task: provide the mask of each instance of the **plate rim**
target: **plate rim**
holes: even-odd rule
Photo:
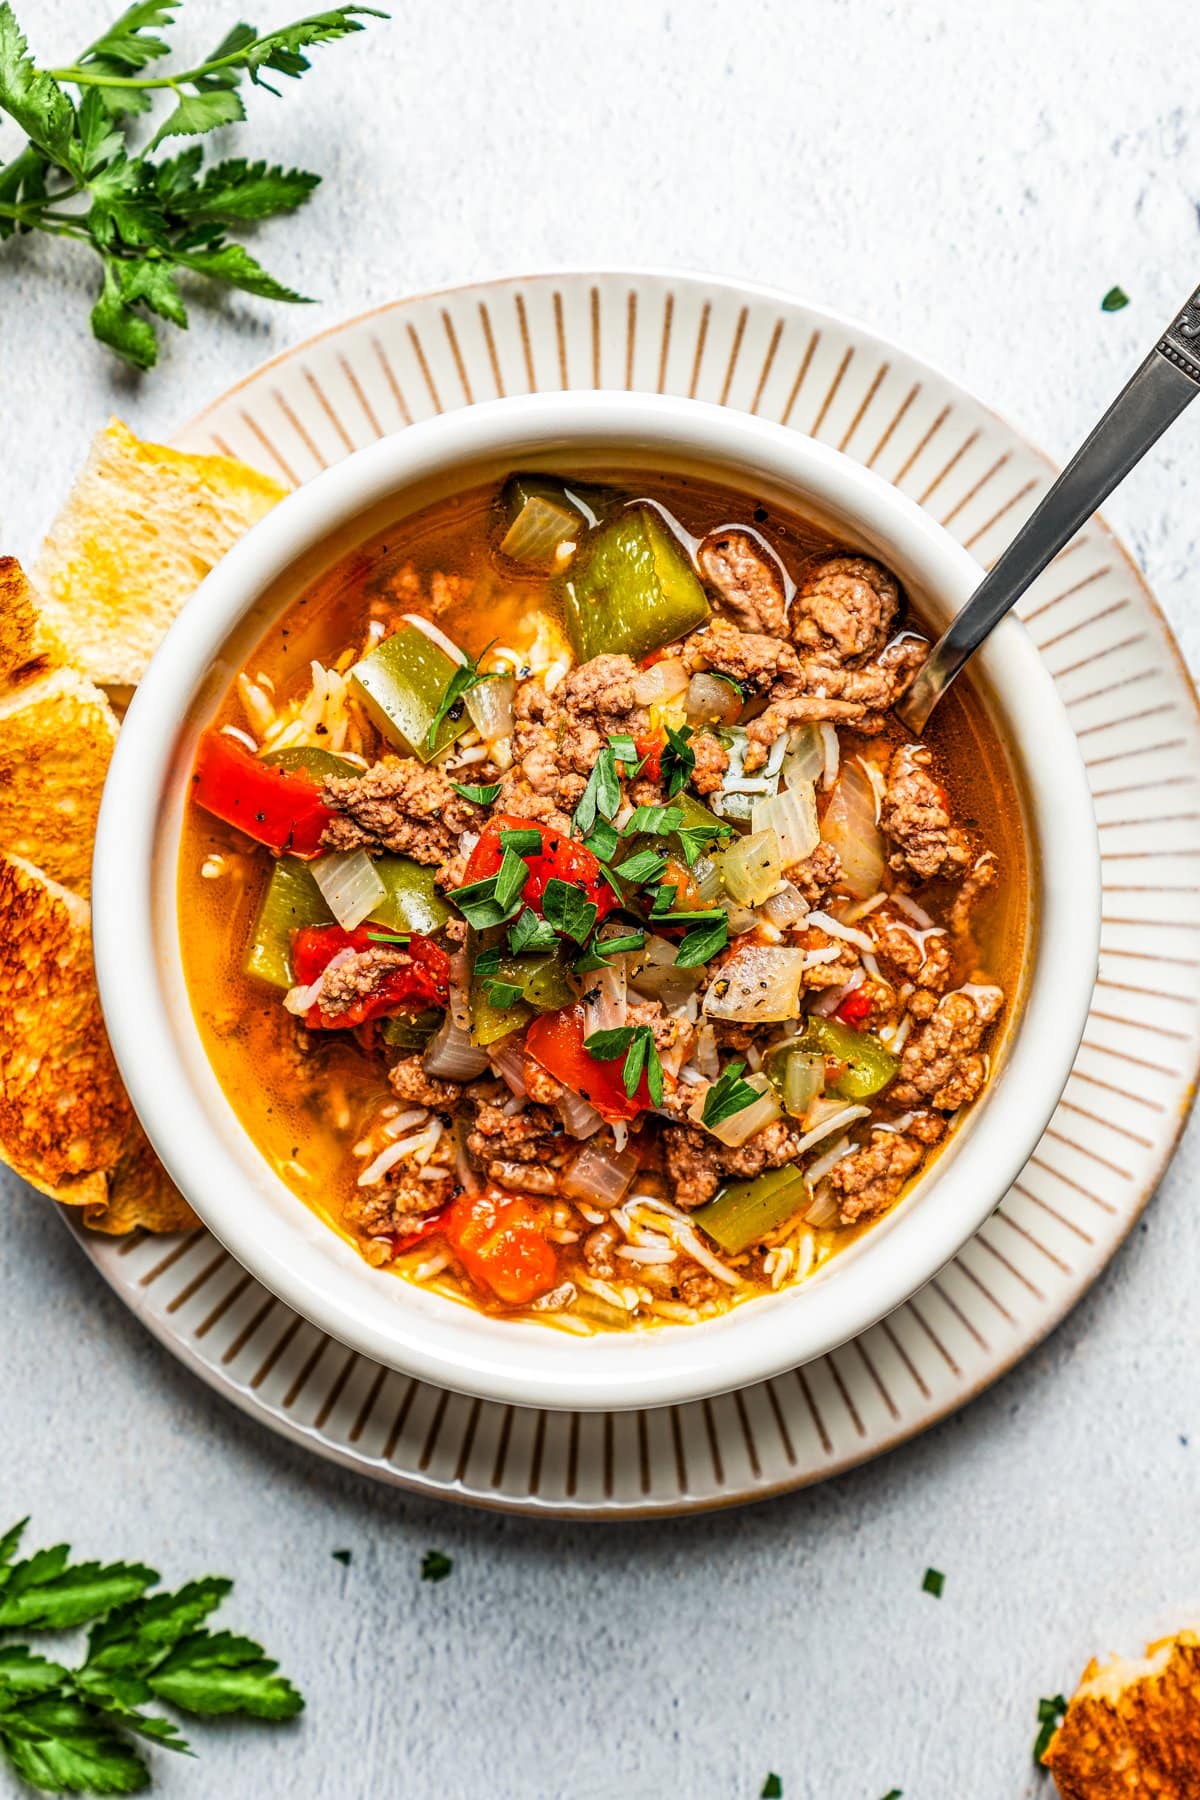
[[[1156,1162],[1139,1183],[1140,1191],[1080,1288],[1051,1303],[1031,1333],[1024,1321],[1018,1345],[992,1355],[986,1373],[894,1432],[850,1449],[817,1468],[791,1471],[771,1483],[667,1499],[568,1505],[533,1494],[487,1494],[416,1477],[389,1460],[347,1451],[336,1442],[259,1401],[224,1369],[213,1366],[151,1309],[133,1302],[99,1253],[100,1244],[70,1209],[59,1208],[64,1220],[110,1288],[160,1343],[222,1398],[288,1440],[309,1449],[335,1465],[429,1499],[446,1500],[485,1511],[555,1519],[616,1523],[710,1512],[770,1500],[846,1473],[910,1442],[970,1403],[1046,1342],[1114,1260],[1157,1193],[1187,1125],[1200,1083],[1200,1050],[1196,1049],[1193,1068]],[[856,342],[906,359],[928,377],[979,409],[1050,472],[1062,466],[1000,411],[933,360],[880,333],[872,324],[785,287],[692,268],[648,264],[594,267],[550,265],[531,272],[501,271],[398,296],[343,316],[263,360],[170,432],[171,443],[202,427],[209,416],[256,380],[327,340],[391,312],[444,299],[509,286],[567,282],[693,283],[731,299],[798,308],[815,323],[852,334]],[[1155,617],[1189,701],[1194,722],[1200,725],[1200,692],[1166,613],[1123,538],[1097,512],[1081,530],[1098,527],[1131,576],[1140,601]]]

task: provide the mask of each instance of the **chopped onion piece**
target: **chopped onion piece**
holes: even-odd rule
[[[856,1147],[848,1136],[843,1136],[833,1147],[810,1165],[805,1171],[806,1178],[814,1188],[821,1179],[841,1160],[846,1156],[853,1153]]]
[[[689,683],[688,672],[682,661],[677,658],[664,658],[636,675],[632,684],[634,699],[641,706],[662,705],[687,691]]]
[[[763,802],[755,805],[755,829],[752,834],[733,843],[717,859],[721,881],[729,895],[737,902],[752,907],[761,904],[778,890],[781,878],[781,852],[780,841],[774,830],[759,825],[757,816]]]
[[[686,711],[688,722],[694,725],[705,724],[733,724],[741,714],[743,701],[738,689],[728,681],[708,672],[697,672],[687,684]]]
[[[772,830],[778,839],[781,868],[785,870],[810,856],[820,841],[821,834],[818,822],[814,787],[809,783],[795,785],[769,798],[755,801],[752,812],[752,828],[755,833]]]
[[[514,727],[513,707],[515,691],[515,679],[509,675],[497,675],[484,681],[469,691],[465,697],[467,713],[487,744],[492,744],[511,737]]]
[[[698,857],[691,872],[699,897],[706,906],[710,906],[722,892],[721,871],[714,858],[702,855]]]
[[[352,931],[386,898],[386,891],[370,857],[363,849],[321,857],[310,865],[311,873],[334,917],[343,930]]]
[[[703,1000],[703,1011],[710,1017],[753,1023],[783,1020],[797,1016],[799,1008],[798,998],[806,954],[801,949],[766,945],[751,945],[741,949],[719,971],[709,985]]]
[[[682,1006],[704,978],[704,969],[700,967],[678,969],[675,965],[677,946],[656,935],[648,937],[641,951],[629,953],[627,960],[630,984],[638,994],[661,1000],[667,1009]]]
[[[549,573],[563,568],[573,552],[581,522],[578,514],[541,495],[533,495],[525,501],[499,546],[502,554],[517,563]]]
[[[585,1002],[586,1035],[624,1026],[627,1018],[627,976],[624,956],[615,959],[596,974],[594,986],[590,989]]]
[[[820,727],[814,723],[807,723],[793,729],[789,741],[791,746],[783,764],[783,780],[786,787],[813,784],[824,775],[826,763],[825,747]]]
[[[840,745],[836,729],[831,723],[823,722],[820,726],[824,756],[824,770],[822,784],[826,791],[833,786],[838,774],[840,759]]]
[[[884,870],[884,844],[876,819],[875,794],[870,782],[858,763],[849,763],[841,770],[821,823],[821,836],[838,853],[842,870],[842,883],[856,899],[864,899],[878,891]]]
[[[449,1014],[461,1031],[469,1032],[471,1021],[469,995],[469,965],[466,952],[460,949],[450,959]]]
[[[526,1099],[528,1095],[524,1072],[525,1062],[523,1050],[515,1043],[512,1037],[507,1037],[488,1047],[488,1059],[509,1087],[513,1095],[520,1099]]]
[[[556,1103],[568,1134],[577,1139],[588,1138],[601,1128],[604,1122],[601,1114],[587,1101],[565,1086]]]
[[[816,1229],[828,1228],[837,1221],[839,1210],[838,1203],[827,1186],[825,1191],[816,1198],[813,1203],[803,1215],[803,1222]]]
[[[785,881],[781,889],[766,900],[761,909],[775,926],[785,928],[799,924],[808,917],[808,904],[799,890],[790,882]]]
[[[747,1084],[757,1090],[759,1098],[737,1112],[726,1117],[714,1126],[704,1126],[706,1130],[726,1146],[735,1148],[744,1143],[757,1132],[781,1117],[781,1107],[777,1093],[765,1073],[757,1073],[749,1077]],[[696,1125],[703,1125],[704,1096],[700,1096],[689,1110],[689,1117]]]
[[[639,1167],[638,1156],[630,1150],[616,1151],[611,1137],[598,1142],[590,1142],[581,1149],[567,1169],[561,1181],[562,1191],[569,1196],[585,1200],[605,1210],[610,1210],[621,1203],[630,1187]]]
[[[422,1058],[422,1064],[426,1073],[437,1078],[458,1081],[466,1081],[483,1072],[488,1067],[488,1057],[485,1051],[472,1044],[467,1033],[456,1024],[451,1014],[447,1012],[441,1025],[428,1044]]]

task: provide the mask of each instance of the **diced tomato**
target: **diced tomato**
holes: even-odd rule
[[[644,669],[648,669],[666,657],[670,652],[667,646],[662,646],[650,652],[640,659],[639,666]]]
[[[414,932],[406,948],[406,962],[387,971],[373,991],[354,1002],[346,1011],[328,1017],[315,1002],[304,1015],[304,1023],[311,1029],[355,1028],[367,1021],[399,1012],[414,1012],[445,1005],[449,994],[450,961],[446,952],[432,940]],[[336,925],[300,928],[294,935],[292,947],[293,972],[298,986],[309,986],[318,979],[333,958],[345,949],[361,952],[378,947],[370,934],[372,928],[365,923],[349,933]]]
[[[634,743],[640,757],[644,759],[641,774],[642,779],[656,783],[662,778],[661,757],[666,744],[665,730],[659,729],[634,738]]]
[[[533,1205],[522,1197],[490,1189],[475,1195],[463,1195],[449,1205],[444,1218],[443,1231],[472,1279],[508,1305],[522,1306],[554,1286],[558,1272],[557,1255],[540,1230]]]
[[[545,1069],[609,1120],[630,1120],[651,1107],[652,1103],[644,1073],[635,1095],[631,1097],[625,1091],[622,1075],[623,1058],[603,1062],[584,1049],[586,1030],[583,1005],[578,1005],[536,1018],[528,1028],[525,1041],[526,1051]]]
[[[448,1208],[444,1207],[425,1217],[414,1230],[406,1234],[394,1234],[392,1242],[392,1255],[399,1256],[414,1248],[420,1243],[443,1229]]]
[[[872,997],[865,988],[861,987],[848,994],[837,1008],[834,1015],[839,1021],[852,1026],[858,1024],[869,1015],[872,1009]]]
[[[237,740],[215,729],[202,736],[192,776],[193,798],[201,807],[268,847],[305,858],[317,855],[325,828],[336,813],[322,802],[320,784],[302,770],[286,770],[263,762]]]
[[[531,871],[522,892],[522,900],[539,913],[547,882],[554,877],[581,891],[586,899],[596,904],[599,921],[618,903],[616,895],[601,875],[599,861],[585,846],[544,825],[511,815],[496,815],[487,823],[468,859],[463,885],[488,879],[499,871],[504,853],[500,840],[500,832],[518,830],[539,832],[542,850],[522,857]]]

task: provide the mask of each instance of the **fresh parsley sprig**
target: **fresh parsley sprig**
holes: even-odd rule
[[[226,1577],[204,1577],[173,1592],[149,1593],[160,1577],[144,1564],[71,1564],[69,1546],[60,1545],[16,1561],[26,1520],[0,1537],[0,1633],[17,1629],[60,1631],[90,1623],[86,1657],[75,1667],[35,1654],[26,1644],[0,1644],[0,1752],[21,1779],[45,1793],[126,1794],[148,1786],[151,1770],[131,1740],[141,1738],[166,1749],[190,1754],[188,1743],[172,1718],[145,1709],[159,1702],[200,1717],[239,1713],[277,1722],[301,1712],[304,1699],[254,1640],[210,1629],[204,1623],[232,1589]]]
[[[673,799],[687,784],[695,768],[695,754],[688,740],[694,735],[692,727],[685,725],[677,729],[667,726],[665,730],[666,741],[660,756],[660,766],[663,780],[667,783],[668,796]]]
[[[706,1093],[701,1116],[701,1123],[711,1130],[726,1119],[740,1112],[761,1098],[761,1093],[742,1078],[745,1064],[741,1059],[729,1062]]]
[[[432,751],[435,747],[438,731],[444,720],[452,714],[459,716],[466,695],[487,681],[497,678],[499,671],[480,671],[479,663],[490,648],[490,643],[476,660],[466,657],[454,670],[435,711],[426,736],[426,748]]]
[[[168,138],[196,137],[245,119],[241,81],[275,94],[267,73],[298,79],[310,66],[305,51],[361,32],[366,19],[388,16],[367,5],[338,6],[263,34],[246,24],[234,25],[207,60],[176,73],[157,72],[170,47],[158,33],[173,24],[181,0],[137,0],[70,65],[46,71],[35,63],[9,0],[0,3],[0,105],[28,139],[23,149],[0,169],[0,241],[36,230],[85,244],[101,258],[100,287],[91,315],[93,334],[138,370],[152,367],[159,355],[155,319],[187,328],[187,312],[178,280],[189,272],[274,301],[302,303],[305,298],[270,275],[245,247],[225,234],[300,207],[320,182],[316,174],[234,157],[202,171],[203,149],[197,144],[157,162],[152,155]],[[131,145],[131,124],[163,92],[175,100],[143,151]]]
[[[485,785],[463,784],[451,782],[451,786],[455,792],[468,801],[482,807],[490,806],[497,798],[501,790],[501,782]]]
[[[661,1107],[663,1099],[663,1072],[650,1025],[616,1027],[591,1033],[582,1043],[585,1051],[602,1061],[614,1060],[623,1055],[622,1079],[626,1094],[631,1098],[636,1097],[643,1075],[652,1105]]]

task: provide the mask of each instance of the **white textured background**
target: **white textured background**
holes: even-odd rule
[[[201,1728],[199,1764],[154,1755],[164,1796],[532,1800],[558,1796],[750,1800],[773,1768],[791,1800],[1026,1800],[1050,1788],[1029,1764],[1037,1697],[1072,1684],[1089,1653],[1200,1620],[1197,1136],[1191,1133],[1144,1222],[1091,1296],[1040,1352],[964,1413],[887,1460],[821,1488],[748,1511],[637,1528],[559,1527],[430,1506],[357,1482],[276,1440],[215,1400],[147,1337],[71,1247],[48,1206],[8,1181],[0,1223],[0,1520],[31,1510],[38,1542],[66,1535],[88,1554],[144,1556],[175,1580],[210,1568],[237,1576],[231,1623],[261,1633],[311,1699],[296,1729]],[[92,271],[85,251],[48,242],[0,248],[0,545],[29,557],[96,428],[114,408],[145,434],[164,433],[267,354],[352,310],[457,279],[559,266],[669,265],[766,280],[857,316],[942,365],[1058,455],[1070,449],[1200,273],[1200,52],[1177,0],[1093,0],[1086,12],[1044,0],[806,0],[409,0],[393,23],[329,51],[283,101],[252,95],[248,150],[321,169],[328,181],[304,216],[261,233],[263,260],[321,303],[298,311],[197,298],[187,338],[172,333],[159,370],[142,382],[117,374],[86,332]],[[1187,418],[1107,509],[1127,535],[1195,663],[1200,416]],[[59,63],[95,35],[106,0],[16,0],[37,50]],[[205,51],[237,14],[215,0],[189,0],[183,41]],[[435,1545],[454,1555],[454,1575],[436,1587],[417,1579],[421,1552]],[[940,1603],[919,1591],[930,1562],[948,1575]],[[1099,299],[1117,281],[1133,304],[1104,316]],[[301,12],[272,2],[260,24]]]

